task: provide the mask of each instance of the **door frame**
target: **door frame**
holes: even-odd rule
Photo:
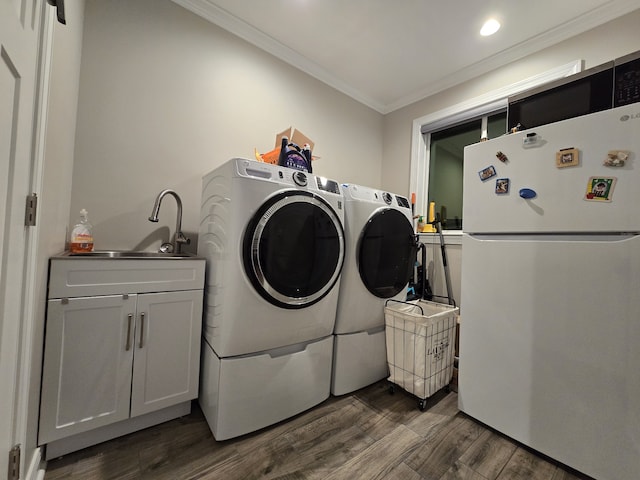
[[[40,218],[38,209],[36,215],[36,226],[26,227],[24,255],[21,261],[24,267],[21,289],[19,310],[21,319],[18,335],[18,356],[15,372],[15,399],[10,414],[13,419],[13,445],[20,445],[20,478],[35,480],[41,474],[42,450],[35,443],[35,437],[30,439],[29,427],[30,417],[39,413],[31,408],[30,398],[32,393],[32,377],[34,373],[34,352],[37,340],[36,333],[38,296],[38,266],[47,260],[46,255],[38,250]],[[44,157],[53,43],[53,37],[55,22],[55,11],[47,6],[47,2],[34,2],[34,17],[39,22],[35,74],[34,100],[32,114],[31,130],[32,148],[30,156],[29,179],[30,192],[39,194],[42,190],[44,170]],[[4,456],[8,452],[0,452]]]

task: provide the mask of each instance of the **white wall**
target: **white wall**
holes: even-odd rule
[[[411,145],[412,123],[416,119],[477,97],[497,89],[517,82],[576,60],[583,60],[585,69],[595,66],[636,51],[640,48],[640,9],[585,33],[574,37],[494,71],[386,115],[384,121],[382,179],[382,188],[390,191],[405,192],[409,189],[409,169],[411,157]],[[460,304],[460,276],[462,253],[458,237],[448,238],[447,243],[454,242],[447,247],[452,282],[456,301]],[[433,272],[435,276],[431,281],[437,285],[434,290],[441,291],[443,283],[443,271],[440,262],[439,247],[430,250],[429,261],[435,261]]]
[[[322,158],[314,162],[314,172],[342,182],[354,182],[377,187],[381,185],[382,123],[381,115],[217,27],[168,0],[88,0],[86,9],[70,224],[75,223],[80,209],[86,208],[94,225],[95,249],[156,249],[173,234],[175,223],[175,203],[171,197],[162,202],[159,225],[148,221],[156,195],[164,188],[174,188],[183,200],[183,231],[193,239],[190,250],[194,250],[199,216],[202,175],[234,156],[253,157],[255,148],[264,153],[274,147],[275,134],[290,126],[296,127],[315,141],[314,154]]]

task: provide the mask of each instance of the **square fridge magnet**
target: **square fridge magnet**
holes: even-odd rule
[[[556,166],[559,168],[570,167],[579,165],[579,150],[576,148],[565,148],[567,149],[562,149],[556,153]]]
[[[479,176],[482,181],[485,181],[491,178],[496,175],[496,171],[494,166],[492,165],[491,165],[478,172]]]
[[[507,178],[500,178],[496,180],[495,191],[496,194],[506,194],[509,192],[509,188],[510,180]]]
[[[616,181],[616,177],[590,177],[588,181],[586,193],[584,199],[588,201],[605,202],[612,202],[612,196]]]

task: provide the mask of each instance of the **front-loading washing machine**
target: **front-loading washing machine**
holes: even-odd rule
[[[345,211],[345,261],[340,284],[340,291],[334,333],[334,356],[331,391],[334,395],[346,394],[382,379],[388,375],[384,326],[384,305],[388,299],[405,300],[408,283],[412,274],[416,258],[417,243],[409,201],[403,196],[359,185],[345,184],[341,186],[344,197]]]
[[[198,254],[207,259],[203,332],[203,348],[200,405],[216,439],[223,440],[254,431],[299,413],[321,402],[329,396],[335,319],[339,284],[345,253],[343,195],[337,182],[306,172],[236,157],[204,176],[198,244]]]

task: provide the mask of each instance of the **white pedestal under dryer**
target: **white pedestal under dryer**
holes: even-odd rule
[[[345,254],[343,196],[337,182],[304,172],[246,159],[232,159],[203,177],[203,188],[198,246],[198,254],[207,259],[203,336],[201,388],[199,402],[215,438],[225,440],[257,430],[302,412],[328,398],[330,390],[333,337],[339,282]]]
[[[384,324],[384,303],[389,299],[405,300],[408,283],[412,274],[416,256],[416,240],[409,201],[402,196],[358,185],[346,184],[341,186],[345,204],[345,262],[342,274],[334,334],[334,356],[331,391],[335,395],[346,394],[382,379],[388,376]]]

